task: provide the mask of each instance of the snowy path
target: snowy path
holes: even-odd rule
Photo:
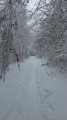
[[[61,75],[53,76],[51,78],[51,74],[50,74],[46,72],[51,70],[47,67],[45,67],[45,68],[41,66],[41,61],[35,57],[31,57],[24,61],[24,63],[20,63],[20,69],[18,69],[17,64],[11,65],[10,66],[9,72],[7,72],[6,77],[5,83],[2,83],[2,81],[0,81],[0,120],[67,120],[67,80],[65,76]]]

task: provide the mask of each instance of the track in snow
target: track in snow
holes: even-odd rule
[[[18,69],[17,64],[13,64],[9,66],[9,72],[7,72],[6,77],[5,83],[2,83],[0,80],[0,120],[64,120],[62,119],[67,120],[67,113],[66,115],[67,109],[67,94],[66,96],[67,88],[67,84],[66,77],[63,81],[64,78],[61,78],[61,76],[55,76],[51,77],[50,74],[48,77],[47,71],[49,71],[49,68],[45,67],[45,70],[41,65],[41,61],[35,57],[29,57],[28,59],[23,62],[25,63],[20,63],[20,69]]]

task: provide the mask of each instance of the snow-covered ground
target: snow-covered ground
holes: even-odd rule
[[[6,74],[5,82],[3,84],[1,80],[0,82],[0,120],[67,120],[67,80],[65,76],[61,74],[53,75],[52,74],[49,68],[46,65],[45,67],[41,66],[41,60],[40,60],[35,57],[29,57],[28,59],[23,62],[25,63],[20,63],[20,68],[16,67],[18,66],[16,62],[16,64],[12,64],[9,66],[9,70]]]

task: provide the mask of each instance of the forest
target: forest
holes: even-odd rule
[[[67,120],[67,0],[0,0],[0,120]]]
[[[19,64],[19,61],[23,61],[23,60],[31,55],[35,55],[39,57],[40,58],[47,58],[47,63],[53,67],[58,65],[61,69],[65,69],[66,71],[67,61],[67,1],[65,0],[49,0],[51,1],[43,0],[38,0],[35,8],[33,11],[27,9],[28,3],[31,1],[13,0],[6,0],[6,3],[5,1],[3,7],[0,11],[0,67],[1,74],[0,76],[2,79],[2,74],[5,75],[6,71],[6,70],[11,62],[15,62],[16,60]]]

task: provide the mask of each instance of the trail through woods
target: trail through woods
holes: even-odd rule
[[[66,77],[60,74],[55,75],[51,75],[51,73],[50,69],[46,66],[41,66],[42,63],[41,60],[35,57],[30,57],[22,63],[21,61],[20,64],[20,68],[18,68],[17,62],[16,64],[12,64],[9,66],[9,70],[6,74],[5,82],[3,84],[1,80],[0,82],[0,120],[67,120],[67,81]]]

